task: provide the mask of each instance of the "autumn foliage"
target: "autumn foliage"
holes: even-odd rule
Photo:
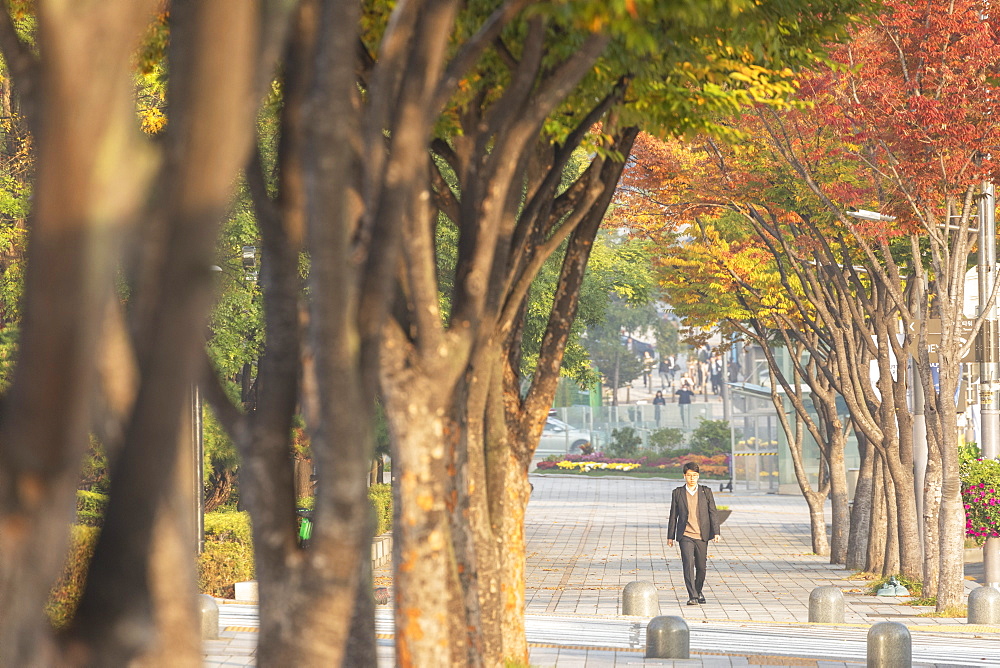
[[[920,326],[933,316],[948,328],[963,316],[954,306],[963,304],[964,276],[975,241],[975,222],[983,181],[995,181],[1000,131],[995,108],[1000,52],[997,17],[984,2],[912,2],[889,0],[877,15],[852,27],[851,41],[831,49],[829,65],[799,77],[798,105],[783,110],[760,106],[730,120],[738,141],[726,145],[710,138],[660,141],[642,137],[616,199],[615,222],[656,241],[660,250],[660,278],[668,298],[689,325],[706,328],[753,319],[769,331],[811,327],[818,335],[839,328],[871,341],[867,328],[880,317],[890,333],[899,320]],[[922,519],[909,506],[901,520],[899,555],[904,569],[919,570],[916,521],[924,521],[926,571],[933,591],[940,571],[939,606],[956,603],[961,595],[960,526],[961,512],[955,451],[955,385],[960,355],[952,348],[932,386],[926,355],[918,362],[930,406],[927,430],[931,453],[927,489],[940,485],[941,496],[927,499]],[[892,474],[898,490],[913,485],[912,469],[893,440],[898,426],[890,421],[866,435],[885,457],[899,461]],[[849,215],[860,208],[893,216],[865,220]],[[891,318],[866,309],[889,303],[894,311]],[[901,518],[913,495],[898,497]],[[836,290],[823,285],[835,276],[842,281]],[[864,377],[853,391],[871,391]]]

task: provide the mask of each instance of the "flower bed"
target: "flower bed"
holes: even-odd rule
[[[979,541],[989,537],[1000,537],[1000,460],[979,458],[963,462],[961,467],[962,493],[967,522],[966,527],[966,535]]]
[[[674,457],[625,459],[608,458],[599,453],[588,455],[568,455],[550,458],[537,464],[536,470],[549,472],[584,473],[604,471],[611,472],[654,474],[670,477],[680,477],[685,463],[694,462],[699,465],[701,476],[707,478],[728,478],[729,474],[728,455],[718,455],[710,457],[693,454],[687,454]]]

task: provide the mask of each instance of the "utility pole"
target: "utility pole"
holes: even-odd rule
[[[998,403],[998,345],[997,308],[995,302],[987,311],[980,330],[980,372],[979,393],[981,426],[980,431],[980,451],[984,458],[996,459],[1000,453],[1000,407]],[[994,188],[992,182],[984,182],[982,186],[982,197],[979,208],[978,255],[978,273],[979,307],[981,313],[993,292],[995,283],[996,253],[995,203]],[[1000,587],[1000,538],[989,537],[984,544],[984,559],[985,579],[987,586]]]
[[[723,418],[728,427],[730,436],[730,479],[728,487],[730,492],[734,491],[735,473],[735,462],[731,399],[729,383],[729,373],[728,356],[731,351],[727,349],[721,356],[722,372],[721,397],[723,405]],[[720,485],[720,492],[722,488]]]

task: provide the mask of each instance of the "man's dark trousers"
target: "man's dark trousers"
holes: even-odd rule
[[[692,538],[688,536],[682,536],[679,540],[684,579],[689,599],[697,599],[702,597],[702,591],[706,575],[707,553],[708,541]]]

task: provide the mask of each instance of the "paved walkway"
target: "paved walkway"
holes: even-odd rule
[[[806,504],[801,498],[752,492],[717,493],[717,504],[730,506],[734,514],[722,527],[723,542],[711,544],[705,606],[687,606],[678,549],[666,547],[665,528],[670,492],[680,481],[533,475],[534,490],[526,519],[527,542],[526,621],[532,666],[570,668],[635,666],[743,666],[758,665],[865,666],[866,633],[872,623],[889,620],[905,623],[913,636],[913,666],[1000,666],[1000,627],[971,627],[962,619],[918,617],[932,609],[901,605],[902,599],[862,595],[863,583],[847,579],[850,573],[811,553]],[[691,629],[691,660],[643,659],[646,619],[620,616],[621,592],[629,581],[652,581],[659,593],[660,614],[684,617]],[[253,666],[256,606],[222,605],[222,640],[205,642],[206,666]],[[845,625],[808,625],[808,596],[814,587],[836,585],[845,592]],[[391,608],[379,605],[377,624],[380,634],[391,634]],[[379,646],[380,665],[393,665],[392,639],[382,639]],[[967,581],[968,591],[979,585]]]

